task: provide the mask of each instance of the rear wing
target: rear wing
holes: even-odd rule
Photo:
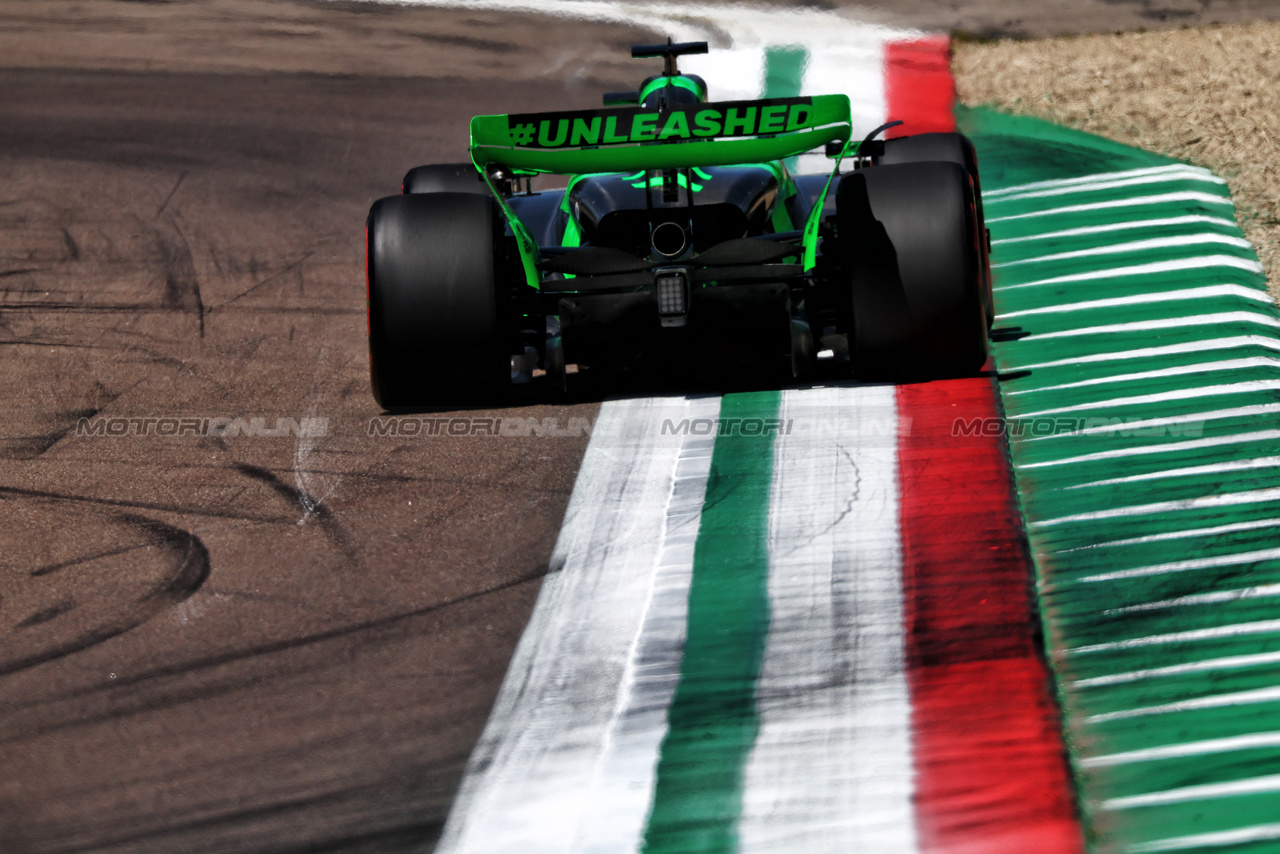
[[[848,141],[851,133],[850,101],[846,95],[821,96],[677,105],[663,111],[634,107],[564,112],[484,116],[474,117],[471,123],[471,156],[479,171],[492,163],[519,170],[565,174],[632,171],[726,165],[778,160],[818,148],[836,140]]]

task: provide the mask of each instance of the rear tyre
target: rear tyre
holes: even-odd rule
[[[493,398],[510,383],[510,355],[505,347],[499,289],[497,283],[500,226],[493,199],[470,194],[438,193],[387,197],[373,204],[367,222],[368,315],[372,389],[376,401],[385,408],[413,407],[451,398]]]
[[[490,195],[490,191],[486,183],[480,178],[475,166],[471,162],[461,163],[433,164],[416,167],[408,171],[402,180],[401,189],[402,194],[414,194],[448,192]]]
[[[979,372],[987,359],[986,314],[982,296],[981,251],[978,240],[976,203],[971,183],[962,166],[944,161],[870,167],[844,175],[837,190],[837,233],[848,285],[850,355],[854,372],[860,376],[905,378],[961,376]]]
[[[962,166],[972,181],[977,211],[977,227],[981,243],[983,296],[988,325],[993,321],[994,316],[989,257],[989,248],[976,151],[968,137],[959,133],[937,132],[886,140],[884,153],[876,161],[881,165],[927,162],[949,162]]]
[[[884,152],[877,160],[877,165],[896,165],[906,163],[931,162],[949,162],[962,166],[975,182],[975,190],[980,191],[976,152],[970,140],[964,134],[939,132],[889,139],[884,142]]]

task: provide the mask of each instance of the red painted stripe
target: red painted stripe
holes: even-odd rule
[[[887,120],[903,120],[905,124],[891,130],[887,135],[891,137],[941,131],[954,131],[956,127],[954,114],[955,88],[950,71],[950,39],[946,36],[931,36],[909,41],[888,42],[885,46],[885,76]]]
[[[908,681],[912,697],[914,759],[917,773],[917,826],[922,852],[956,854],[1078,854],[1083,846],[1050,677],[1034,638],[1035,617],[1029,564],[1013,494],[1003,435],[953,435],[956,418],[996,419],[995,393],[989,378],[979,378],[899,386],[897,396],[904,431],[899,448]]]

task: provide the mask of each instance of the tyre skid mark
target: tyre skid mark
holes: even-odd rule
[[[18,655],[0,662],[0,674],[14,673],[86,649],[141,625],[168,607],[186,599],[197,591],[209,576],[210,566],[208,551],[199,537],[192,533],[148,517],[124,513],[112,517],[110,521],[122,524],[146,536],[149,542],[136,548],[159,547],[170,557],[172,564],[148,588],[141,596],[106,615],[103,619],[67,638],[56,638],[37,644],[36,651]],[[43,607],[16,625],[20,629],[46,624],[74,609],[76,603],[69,597],[63,597],[55,604]],[[136,549],[119,549],[115,554],[123,554]]]

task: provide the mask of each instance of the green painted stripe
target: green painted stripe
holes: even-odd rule
[[[980,111],[961,111],[961,127],[974,138],[982,162],[996,265],[996,357],[1019,495],[1036,566],[1041,609],[1084,815],[1095,851],[1160,850],[1256,852],[1280,850],[1276,836],[1263,831],[1274,819],[1280,792],[1268,779],[1280,773],[1280,743],[1258,735],[1280,731],[1280,542],[1280,312],[1265,296],[1266,283],[1251,248],[1240,246],[1223,184],[1183,169],[1169,170],[1158,183],[1102,181],[1064,184],[1071,192],[1048,196],[1028,183],[1172,165],[1174,161],[1045,123]],[[1080,417],[1107,428],[1081,432]]]
[[[765,71],[764,98],[773,98],[798,97],[801,93],[804,72],[808,61],[808,53],[805,48],[796,46],[771,46],[765,52]]]
[[[716,438],[696,545],[688,606],[688,624],[679,684],[668,714],[668,731],[662,744],[653,803],[645,833],[644,852],[729,852],[737,849],[737,820],[741,812],[744,766],[760,725],[754,696],[769,627],[767,531],[769,497],[773,474],[772,440],[730,433]],[[779,391],[725,395],[719,412],[723,424],[734,418],[776,419],[780,403]]]
[[[679,684],[668,713],[668,730],[661,748],[653,804],[644,837],[644,852],[731,852],[737,849],[737,824],[741,812],[745,764],[760,725],[754,696],[769,628],[767,531],[769,498],[773,475],[772,441],[729,433],[716,438],[695,551],[685,643]],[[807,50],[797,47],[771,47],[767,50],[763,98],[798,97],[808,59]],[[726,395],[721,402],[721,422],[734,418],[777,418],[781,397],[779,391]]]
[[[765,63],[764,98],[796,97],[801,96],[804,76],[809,59],[807,49],[796,46],[770,46],[765,52]],[[795,172],[797,161],[795,156],[784,161],[789,171]]]

